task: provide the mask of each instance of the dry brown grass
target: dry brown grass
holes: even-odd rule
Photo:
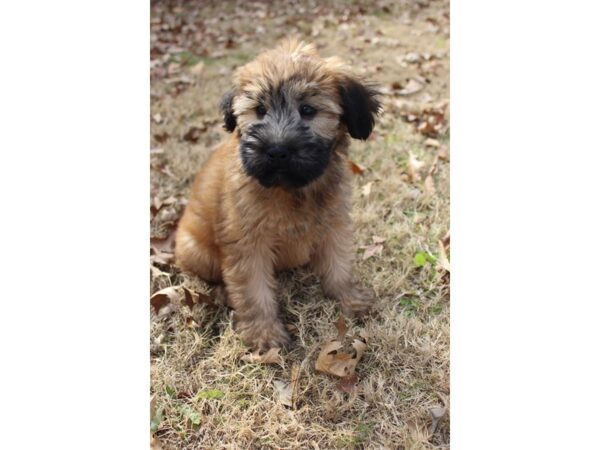
[[[336,334],[337,305],[323,298],[317,279],[305,268],[281,274],[279,294],[285,322],[298,328],[292,347],[284,353],[282,366],[243,363],[241,356],[247,351],[232,330],[227,308],[212,310],[204,306],[193,309],[197,326],[189,327],[182,313],[175,312],[163,318],[151,317],[151,387],[163,416],[156,434],[164,448],[182,449],[203,448],[447,448],[449,444],[449,421],[445,418],[432,436],[428,431],[431,408],[449,405],[449,276],[432,264],[416,268],[413,259],[418,250],[438,254],[437,243],[449,230],[449,169],[447,160],[440,160],[434,178],[436,194],[426,194],[423,181],[410,182],[407,165],[409,151],[425,163],[421,173],[424,179],[437,151],[424,145],[425,137],[400,118],[405,101],[417,104],[448,99],[448,70],[447,1],[385,4],[365,3],[363,8],[328,5],[318,14],[311,13],[314,6],[305,6],[307,18],[298,20],[299,7],[281,2],[262,13],[267,4],[239,6],[232,2],[202,4],[200,8],[181,7],[181,14],[214,30],[213,55],[203,56],[204,68],[199,77],[190,76],[185,63],[174,76],[154,76],[152,84],[152,115],[161,114],[161,123],[152,122],[152,135],[169,134],[161,143],[154,137],[151,145],[164,151],[153,155],[152,198],[186,197],[193,174],[222,135],[216,106],[234,67],[252,58],[260,49],[269,47],[286,32],[315,42],[324,56],[335,54],[351,62],[358,72],[381,84],[386,92],[385,111],[370,141],[353,143],[351,158],[366,168],[364,175],[355,177],[353,218],[355,223],[356,271],[365,284],[373,287],[381,301],[375,314],[362,323],[353,322],[352,332],[365,327],[370,336],[368,351],[358,365],[359,389],[351,394],[338,391],[335,380],[313,370],[321,344]],[[410,52],[438,54],[437,65],[426,74],[430,82],[421,92],[407,98],[395,95],[391,84],[418,75],[416,64],[402,64],[402,57]],[[289,381],[292,364],[299,363],[301,376],[296,410],[280,405],[273,380]],[[210,288],[198,280],[169,272],[167,267],[154,267],[151,290],[182,283],[204,293]],[[152,222],[152,234],[163,234],[170,215],[176,217],[178,208],[163,208]],[[361,246],[369,246],[374,235],[385,239],[382,253],[363,261]],[[151,8],[155,24],[175,10],[172,4],[156,3]],[[206,127],[195,144],[182,139],[191,126]],[[233,45],[215,41],[231,27],[239,31]],[[183,74],[193,79],[179,95],[174,95],[177,77]],[[343,17],[345,8],[350,10],[348,21],[319,27],[324,20]],[[201,424],[195,427],[185,418],[196,413]],[[362,195],[362,187],[372,181],[370,195]],[[203,398],[209,390],[218,390],[217,398]],[[192,43],[185,51],[200,52]],[[286,24],[285,19],[292,17],[296,27]],[[447,132],[437,139],[447,144]],[[265,32],[254,33],[259,24]]]

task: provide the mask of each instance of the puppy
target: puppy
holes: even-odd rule
[[[325,295],[340,301],[342,310],[346,315],[361,315],[367,312],[375,299],[373,292],[356,285],[352,275],[351,174],[347,157],[350,137],[365,140],[370,134],[380,107],[376,91],[353,76],[338,58],[320,58],[313,45],[289,40],[235,71],[232,89],[225,95],[220,105],[226,130],[233,134],[216,149],[195,177],[190,198],[176,234],[175,255],[178,266],[210,282],[224,282],[229,304],[234,308],[234,327],[247,345],[259,350],[283,346],[289,342],[289,335],[279,317],[276,299],[276,272],[309,264],[319,276]]]

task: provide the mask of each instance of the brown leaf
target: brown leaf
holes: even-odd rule
[[[435,139],[431,138],[427,138],[424,143],[425,145],[425,146],[429,147],[440,148],[441,145],[439,141]]]
[[[204,125],[202,128],[195,126],[193,126],[184,134],[183,139],[189,142],[196,143],[199,139],[202,132],[206,131],[206,127]]]
[[[184,304],[189,307],[188,308],[192,309],[195,303],[193,299],[193,295],[191,291],[185,287],[183,287],[184,297],[183,304]]]
[[[337,386],[339,390],[344,392],[351,393],[355,392],[358,385],[358,377],[355,373],[347,377],[340,378]]]
[[[160,442],[157,436],[152,436],[151,439],[150,446],[150,450],[162,450],[162,447]]]
[[[351,170],[353,174],[362,175],[363,175],[365,169],[361,166],[350,160],[348,160]]]
[[[186,326],[190,328],[194,329],[199,327],[198,323],[195,321],[193,317],[189,316],[187,317],[186,318]]]
[[[205,62],[201,61],[199,62],[190,68],[190,73],[191,73],[195,76],[200,77],[204,70],[204,63]]]
[[[445,248],[448,248],[450,244],[450,230],[448,230],[448,231],[444,237],[442,238],[442,242]]]
[[[423,85],[415,80],[411,78],[403,89],[402,89],[397,93],[400,95],[406,96],[414,94],[422,90],[423,89]]]
[[[440,266],[440,267],[448,272],[450,272],[450,263],[447,256],[446,249],[442,240],[438,240],[438,246],[439,256],[437,262],[438,266]]]
[[[153,136],[156,141],[160,143],[163,143],[168,139],[169,135],[167,132],[164,132],[160,134],[154,134],[154,136]]]
[[[340,314],[338,319],[335,325],[338,332],[337,340],[341,342],[343,342],[344,339],[347,332],[347,328],[345,320],[343,314]]]
[[[155,311],[157,315],[164,315],[171,311],[166,312],[162,309],[168,306],[178,302],[181,294],[177,287],[170,286],[160,290],[154,293],[150,298],[150,302]],[[161,310],[164,312],[161,314]]]
[[[243,355],[241,359],[246,362],[252,363],[265,364],[281,364],[283,361],[281,356],[279,353],[281,348],[271,348],[265,353],[261,355],[259,350],[254,351],[254,352],[249,354]]]
[[[436,192],[436,190],[432,175],[428,174],[425,180],[424,185],[425,192],[430,195],[434,195]]]
[[[439,159],[441,159],[445,161],[448,161],[449,159],[449,149],[447,145],[441,145],[438,151],[438,155]]]
[[[362,260],[366,260],[371,257],[377,255],[381,255],[383,249],[383,245],[379,244],[374,244],[367,246],[364,253],[363,252]]]
[[[359,362],[367,347],[366,343],[359,339],[354,339],[352,346],[356,353],[355,357],[340,350],[343,346],[342,342],[336,339],[325,344],[318,357],[315,366],[315,370],[339,377],[351,377],[355,372],[356,365]],[[366,340],[366,333],[361,333],[361,336]]]
[[[408,167],[408,171],[409,177],[412,183],[416,183],[421,181],[421,176],[419,172],[423,167],[425,163],[417,159],[415,155],[411,152],[409,152]]]

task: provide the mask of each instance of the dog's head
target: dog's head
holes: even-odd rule
[[[275,49],[261,54],[253,61],[237,70],[234,77],[234,86],[223,98],[220,105],[227,131],[238,133],[240,138],[240,155],[245,172],[265,187],[280,186],[287,188],[299,188],[305,186],[322,175],[329,164],[336,142],[347,133],[354,138],[366,140],[373,128],[375,116],[381,110],[376,91],[353,76],[337,58],[320,58],[313,46],[293,41],[287,41]]]

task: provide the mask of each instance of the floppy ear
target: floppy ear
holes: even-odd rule
[[[224,128],[229,132],[233,132],[237,124],[236,118],[233,112],[232,104],[235,93],[233,90],[230,90],[225,93],[220,102],[219,108],[223,116],[224,124]]]
[[[377,98],[379,94],[377,90],[371,86],[367,86],[356,80],[351,78],[347,78],[340,85],[340,94],[343,111],[342,120],[346,125],[350,136],[357,139],[366,140],[370,134],[374,126],[375,116],[380,112],[381,104]]]

